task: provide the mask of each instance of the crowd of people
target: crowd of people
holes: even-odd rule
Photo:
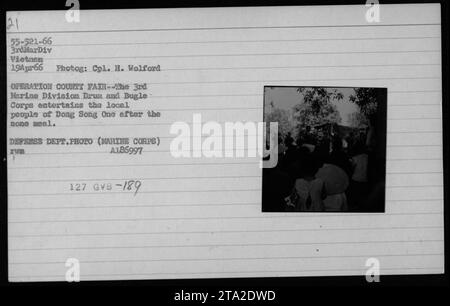
[[[276,167],[263,169],[263,211],[280,212],[292,211],[313,212],[384,212],[384,161],[376,157],[372,150],[372,137],[370,129],[353,131],[344,136],[336,130],[314,131],[307,127],[300,132],[296,141],[289,134],[280,142],[279,149],[278,163]]]

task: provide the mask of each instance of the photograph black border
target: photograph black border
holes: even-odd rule
[[[387,110],[389,101],[388,100],[389,89],[386,87],[377,87],[357,86],[353,87],[349,86],[339,86],[332,84],[325,85],[318,86],[306,85],[263,85],[263,113],[262,122],[266,121],[265,120],[266,112],[266,88],[317,88],[340,89],[356,88],[375,89],[384,89],[386,98],[384,102],[387,103],[381,107],[379,111],[384,118],[384,122],[382,127],[384,134],[384,141],[381,145],[384,149],[384,170],[383,168],[384,176],[384,184],[386,181],[386,174],[387,168],[386,164],[387,150]],[[356,213],[381,214],[385,214],[387,209],[386,204],[386,189],[383,195],[383,211],[363,211],[359,212],[351,211],[326,211],[316,212],[296,211],[288,212],[280,210],[278,211],[264,211],[263,206],[264,197],[262,191],[261,200],[261,213],[267,214],[272,213],[295,213],[299,214],[306,213],[336,213],[346,215],[350,213]],[[262,179],[264,182],[264,169],[262,169]]]

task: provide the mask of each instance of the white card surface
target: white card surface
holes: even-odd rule
[[[79,263],[80,280],[103,280],[298,276],[366,275],[368,258],[379,259],[381,274],[438,274],[444,271],[441,42],[440,7],[436,4],[380,5],[379,22],[367,22],[367,6],[269,7],[118,10],[80,11],[79,22],[67,22],[64,11],[7,12],[8,164],[8,257],[10,281],[64,281],[74,259]],[[321,214],[261,213],[261,172],[259,157],[211,158],[175,158],[170,154],[171,126],[176,121],[192,122],[194,113],[200,113],[203,121],[262,121],[264,86],[387,87],[386,203],[384,213],[333,213]],[[142,152],[134,154],[111,153],[111,145],[98,145],[99,138],[145,139]],[[51,95],[57,92],[71,94],[93,93],[120,94],[119,101],[103,99],[101,108],[87,108],[88,103],[99,99],[68,99]],[[143,113],[142,117],[119,116],[124,109],[105,108],[107,100],[116,103],[128,102],[132,111]],[[84,103],[85,111],[97,112],[98,118],[78,117],[80,108],[66,108],[69,102]],[[109,88],[103,91],[87,90],[88,83],[105,83]],[[53,84],[45,100],[41,96],[45,89],[36,89],[36,83]],[[85,84],[83,89],[62,89],[72,83]],[[138,68],[151,71],[129,71],[129,65],[147,65]],[[148,94],[146,98],[135,100],[131,93]],[[103,117],[102,113],[116,110],[116,117]],[[69,146],[55,139],[76,139]],[[93,138],[94,144],[81,144],[83,138]],[[42,139],[42,145],[19,139]],[[36,100],[17,95],[39,94]],[[76,117],[56,116],[57,110],[62,115],[74,112]],[[129,89],[120,88],[117,84],[129,84]],[[142,87],[134,93],[134,84]],[[49,110],[53,111],[50,117],[44,117]],[[61,103],[56,109],[50,103]],[[118,64],[124,71],[115,71]]]

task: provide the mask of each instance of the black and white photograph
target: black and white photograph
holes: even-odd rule
[[[278,122],[278,163],[274,168],[263,168],[263,183],[262,212],[385,212],[386,113],[387,99],[387,90],[383,88],[341,87],[303,87],[265,86],[264,91],[264,122]]]

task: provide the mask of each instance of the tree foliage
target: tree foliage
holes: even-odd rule
[[[381,93],[380,89],[376,88],[355,88],[355,94],[350,96],[349,100],[354,103],[358,106],[362,114],[366,116],[366,118],[370,118],[376,114]]]
[[[321,87],[312,87],[304,88],[306,87],[301,87],[296,90],[303,95],[303,103],[310,105],[313,114],[317,114],[321,111],[322,107],[326,106],[331,103],[332,100],[336,100],[338,101],[343,99],[343,94],[336,89],[329,89]]]
[[[335,105],[328,103],[329,104],[324,104],[316,111],[313,106],[309,104],[299,104],[293,107],[293,117],[300,127],[308,126],[311,127],[318,126],[326,124],[337,124],[341,122],[341,118],[339,113]]]
[[[335,89],[330,89],[319,87],[308,87],[310,88],[301,87],[296,90],[303,95],[303,101],[293,107],[293,116],[300,126],[313,126],[326,124],[328,123],[333,124],[341,122],[341,118],[337,110],[336,106],[331,103],[333,100],[338,101],[343,99],[343,94]]]
[[[264,122],[277,122],[278,124],[278,133],[282,140],[284,140],[288,134],[292,131],[292,125],[289,117],[289,112],[283,109],[273,107],[273,103],[271,103],[272,107],[272,111],[269,113],[265,114]]]

